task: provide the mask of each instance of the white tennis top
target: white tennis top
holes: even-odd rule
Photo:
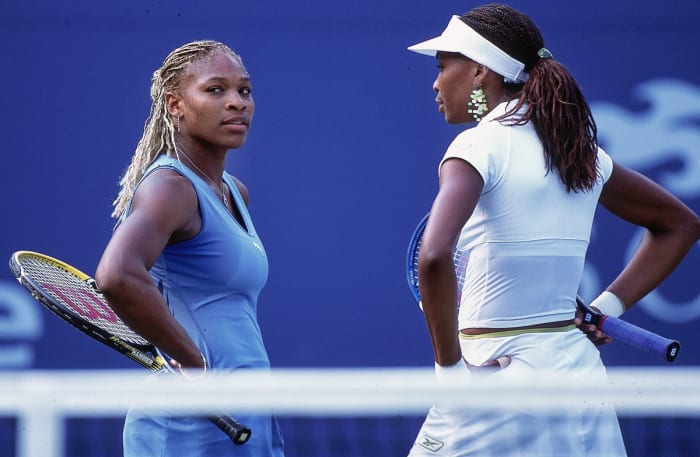
[[[531,123],[521,126],[506,126],[493,119],[505,113],[507,102],[494,108],[478,125],[459,134],[448,148],[440,165],[447,159],[458,158],[467,161],[480,173],[484,182],[482,193],[473,214],[463,228],[457,246],[469,258],[460,303],[459,328],[482,327],[502,328],[573,319],[575,309],[575,299],[582,273],[596,206],[604,183],[612,173],[612,159],[600,148],[598,152],[599,183],[589,192],[567,192],[557,172],[547,172],[541,144]]]

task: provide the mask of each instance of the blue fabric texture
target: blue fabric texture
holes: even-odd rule
[[[228,212],[221,200],[201,178],[177,160],[162,155],[152,164],[144,177],[161,168],[173,169],[190,180],[197,194],[202,222],[201,230],[196,236],[188,240],[167,246],[151,270],[151,275],[164,297],[171,311],[207,359],[210,369],[229,371],[248,368],[269,368],[269,361],[257,320],[257,298],[267,279],[268,265],[266,253],[254,227],[244,201],[231,177],[225,173],[224,177],[243,220],[243,226]],[[283,457],[283,443],[275,418],[270,415],[243,416],[230,412],[232,416],[252,429],[251,439],[243,446],[234,446],[227,436],[206,419],[164,414],[158,416],[132,408],[127,415],[124,431],[124,457],[173,456],[206,457],[245,456]]]

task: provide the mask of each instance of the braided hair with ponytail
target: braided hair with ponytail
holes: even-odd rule
[[[528,16],[508,6],[500,4],[488,4],[473,9],[462,16],[461,20],[482,36],[505,52],[525,65],[524,70],[529,73],[529,80],[523,84],[504,83],[505,89],[518,101],[507,113],[497,119],[501,121],[507,118],[511,125],[522,125],[531,121],[543,146],[548,173],[556,170],[569,193],[590,190],[598,179],[597,162],[597,128],[589,106],[578,85],[568,70],[560,63],[555,61],[544,48],[544,41],[538,28]],[[523,106],[527,107],[521,115],[516,114]]]
[[[212,56],[219,52],[229,55],[237,61],[245,71],[241,57],[223,43],[210,40],[202,40],[188,43],[170,52],[163,62],[162,66],[153,73],[150,94],[152,101],[149,115],[145,123],[144,131],[133,155],[131,162],[120,181],[120,190],[113,204],[114,209],[111,217],[120,218],[123,214],[139,182],[150,164],[161,154],[173,150],[175,145],[174,137],[175,133],[175,127],[167,110],[165,99],[165,93],[179,93],[181,83],[186,75],[192,63]]]

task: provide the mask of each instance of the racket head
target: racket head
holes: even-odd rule
[[[418,258],[422,240],[422,236],[430,213],[424,215],[414,230],[409,243],[406,260],[407,268],[407,281],[411,292],[417,303],[421,303],[418,274]]]
[[[414,231],[408,246],[407,257],[407,279],[411,292],[422,311],[422,304],[420,295],[418,271],[418,259],[422,243],[422,239],[427,223],[430,214],[428,213],[422,217]],[[459,304],[461,300],[462,289],[464,285],[465,277],[465,273],[469,258],[468,254],[459,250],[455,250],[452,255],[457,283],[457,303]]]
[[[87,335],[120,352],[145,367],[153,371],[160,371],[164,366],[164,360],[157,354],[153,345],[130,329],[113,311],[91,277],[70,265],[47,255],[31,251],[16,251],[10,258],[9,266],[19,283],[29,291],[33,297],[45,307],[62,319]]]

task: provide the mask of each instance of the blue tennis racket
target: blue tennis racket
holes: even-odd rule
[[[674,362],[680,350],[680,342],[659,335],[618,318],[598,313],[584,303],[581,298],[577,296],[577,305],[582,312],[584,322],[596,325],[600,330],[614,339],[642,351],[651,353],[662,358],[668,362]],[[419,287],[418,272],[418,258],[421,246],[421,240],[428,218],[429,214],[425,214],[415,229],[411,238],[407,254],[407,280],[411,291],[416,301],[422,309]],[[462,289],[467,262],[467,257],[457,250],[453,257],[458,285],[458,301]]]

